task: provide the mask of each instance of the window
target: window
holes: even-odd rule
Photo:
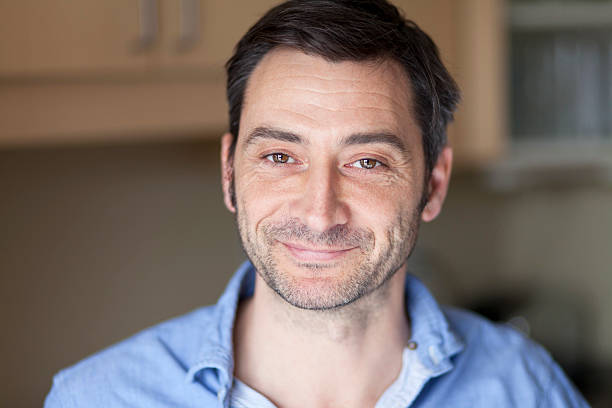
[[[603,143],[612,141],[612,1],[565,1],[561,2],[527,1],[513,1],[510,7],[510,103],[511,134],[514,142],[531,141],[557,141],[596,142]]]

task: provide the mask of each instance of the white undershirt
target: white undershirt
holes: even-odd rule
[[[397,408],[409,406],[414,400],[426,382],[431,376],[431,372],[425,368],[419,359],[415,350],[405,347],[402,356],[402,367],[399,375],[396,379],[383,394],[376,403],[375,408]],[[230,404],[230,408],[277,408],[270,400],[235,377],[231,391]]]

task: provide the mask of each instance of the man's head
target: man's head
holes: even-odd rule
[[[402,17],[396,7],[383,0],[290,0],[272,9],[257,22],[242,38],[237,45],[234,54],[226,65],[227,73],[227,94],[229,106],[230,133],[235,136],[230,154],[233,154],[239,133],[242,109],[248,81],[255,67],[270,50],[282,46],[292,48],[310,55],[316,55],[333,62],[354,61],[394,60],[402,66],[410,80],[409,88],[405,90],[413,95],[414,105],[412,114],[416,120],[422,133],[423,150],[425,155],[426,177],[430,174],[441,150],[446,144],[446,129],[453,116],[460,96],[458,87],[442,63],[436,46],[427,34],[422,31],[415,23]]]
[[[243,37],[227,65],[230,112],[230,132],[224,136],[222,153],[225,201],[230,210],[236,212],[242,242],[248,255],[267,284],[292,305],[310,309],[329,309],[353,302],[378,288],[401,267],[414,246],[420,219],[428,221],[438,214],[446,192],[452,158],[451,150],[446,147],[446,128],[458,99],[458,89],[440,61],[435,45],[415,24],[402,19],[394,7],[383,1],[288,1],[271,10]]]

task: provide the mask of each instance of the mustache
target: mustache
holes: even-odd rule
[[[270,244],[272,244],[274,240],[305,243],[318,247],[324,246],[331,247],[359,247],[365,250],[372,249],[374,242],[374,233],[365,229],[353,228],[346,225],[337,225],[323,232],[316,232],[296,218],[291,218],[279,223],[266,225],[262,229]]]

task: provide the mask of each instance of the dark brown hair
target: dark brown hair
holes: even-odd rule
[[[229,105],[230,132],[234,137],[230,152],[230,159],[234,153],[240,125],[240,119],[245,92],[249,78],[259,61],[273,48],[281,46],[293,48],[307,54],[319,56],[332,62],[394,59],[403,66],[410,80],[416,118],[421,131],[425,161],[425,175],[428,180],[440,152],[446,143],[446,126],[451,121],[460,97],[458,87],[440,60],[438,49],[430,37],[413,22],[404,18],[396,7],[384,0],[289,0],[269,10],[242,38],[236,46],[234,54],[226,64],[227,76],[227,94]]]

